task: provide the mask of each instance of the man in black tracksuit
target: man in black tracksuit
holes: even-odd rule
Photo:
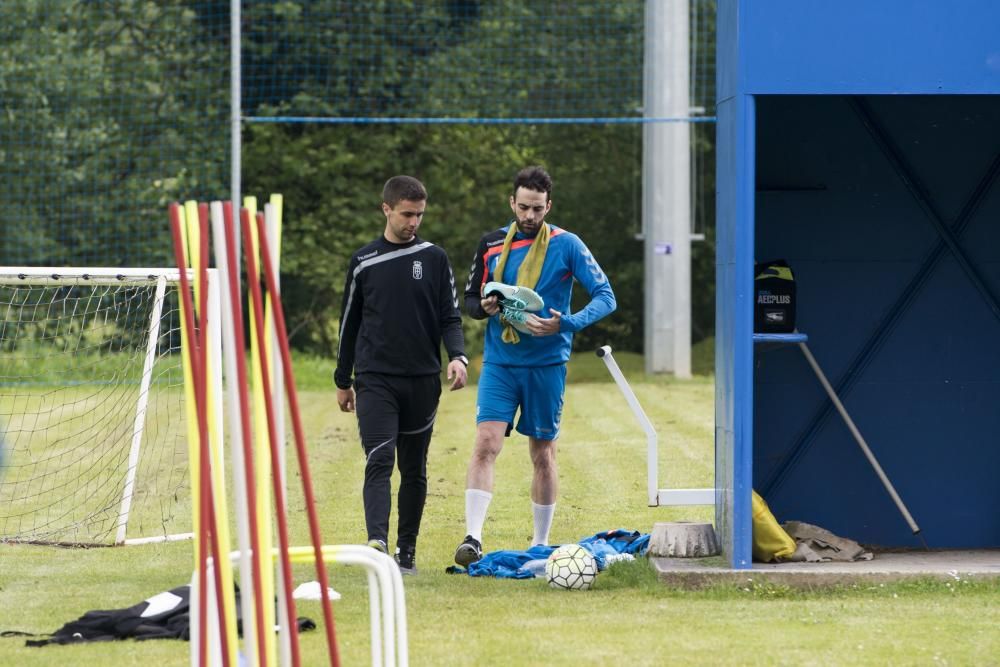
[[[466,385],[467,365],[456,286],[446,253],[441,248],[416,236],[425,211],[427,192],[418,179],[397,175],[386,182],[382,195],[386,227],[382,236],[354,253],[349,266],[342,305],[338,362],[334,377],[341,411],[356,411],[366,462],[363,497],[369,545],[386,553],[391,499],[390,477],[396,457],[400,473],[396,560],[404,574],[415,574],[415,547],[427,493],[426,458],[441,391],[441,340],[449,356],[447,375],[453,391]]]

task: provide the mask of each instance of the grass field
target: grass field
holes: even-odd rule
[[[996,585],[962,579],[806,592],[747,581],[698,591],[674,590],[658,582],[645,561],[617,564],[599,576],[592,591],[570,593],[548,589],[542,581],[492,580],[444,573],[464,530],[464,473],[473,438],[475,387],[444,395],[430,455],[430,492],[417,558],[420,575],[405,579],[412,665],[888,665],[1000,665],[1000,590]],[[574,541],[604,529],[623,528],[648,532],[656,521],[712,518],[707,508],[648,508],[645,504],[645,437],[600,362],[588,353],[572,363],[560,450],[561,489],[552,536],[554,542]],[[88,610],[124,607],[189,580],[192,567],[190,542],[115,549],[73,550],[26,546],[0,545],[0,629],[47,633]],[[329,362],[306,360],[297,372],[326,542],[359,543],[365,540],[360,496],[363,462],[353,416],[339,413],[329,384]],[[640,376],[641,359],[622,354],[618,359],[661,438],[661,480],[670,486],[709,486],[713,480],[713,385],[710,375],[684,381]],[[180,641],[126,642],[66,647],[24,648],[24,637],[0,638],[0,665],[187,665],[189,645]],[[527,487],[531,472],[524,438],[511,437],[499,461],[495,497],[485,531],[486,550],[526,548],[532,529]],[[363,576],[355,568],[333,567],[332,584],[343,596],[334,606],[343,665],[369,664],[367,592]],[[320,630],[303,636],[304,665],[324,665],[324,639]],[[289,506],[295,543],[305,544],[306,529],[300,492],[295,489]],[[322,621],[318,603],[299,603],[299,614]],[[297,582],[313,579],[313,573],[304,566],[295,570]]]

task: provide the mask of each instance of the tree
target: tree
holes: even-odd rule
[[[0,55],[0,141],[6,158],[0,161],[0,193],[5,203],[0,216],[5,231],[1,261],[8,264],[145,266],[173,264],[165,208],[170,199],[214,196],[226,190],[228,90],[223,67],[227,45],[203,41],[195,15],[186,2],[130,0],[109,3],[24,1],[0,4],[0,36],[5,46]]]

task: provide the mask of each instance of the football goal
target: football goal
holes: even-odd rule
[[[191,499],[179,290],[179,272],[175,269],[129,269],[7,268],[0,270],[0,541],[86,545],[107,545],[184,537],[192,528]]]

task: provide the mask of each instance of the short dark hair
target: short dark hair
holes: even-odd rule
[[[417,179],[413,177],[404,175],[398,175],[387,180],[383,188],[382,195],[382,200],[393,208],[402,200],[417,201],[423,201],[427,199],[427,192],[423,184]]]
[[[550,197],[553,185],[551,177],[543,167],[539,166],[528,166],[519,171],[514,180],[513,189],[513,195],[521,187],[534,191],[546,194],[547,198]]]

